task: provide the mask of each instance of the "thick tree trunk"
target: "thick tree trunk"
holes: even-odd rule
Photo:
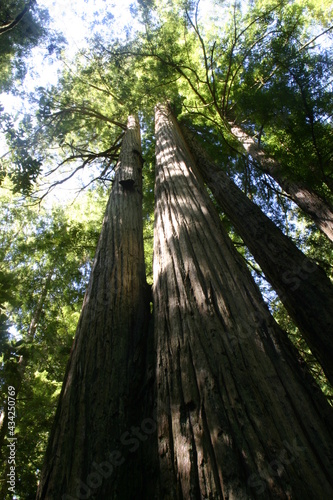
[[[72,499],[133,498],[142,490],[144,479],[144,463],[136,458],[141,450],[140,446],[151,430],[153,424],[144,419],[147,414],[141,399],[141,390],[144,384],[146,359],[147,323],[149,312],[149,297],[146,291],[142,227],[142,164],[139,125],[136,118],[130,117],[114,179],[93,267],[68,365],[52,432],[50,438],[37,495],[37,499]]]
[[[221,169],[210,160],[204,150],[186,129],[181,128],[193,155],[199,170],[218,203],[228,216],[264,273],[266,277],[278,294],[281,300],[317,359],[322,366],[328,379],[333,383],[333,286],[323,270],[301,252],[288,237],[283,234],[280,230],[234,183]]]
[[[251,137],[242,129],[234,124],[232,124],[231,131],[241,143],[246,151],[261,165],[262,169],[268,173],[282,188],[290,197],[314,222],[321,231],[333,242],[333,209],[327,201],[323,199],[315,192],[299,182],[288,180],[285,175],[281,172],[281,168],[278,163],[271,158],[268,158]]]
[[[154,259],[154,297],[157,362],[157,411],[160,472],[160,492],[158,498],[167,499],[213,498],[217,499],[280,498],[310,499],[329,498],[333,495],[332,432],[332,411],[309,375],[299,365],[292,345],[270,315],[244,263],[222,228],[217,214],[197,174],[195,165],[174,120],[165,107],[156,108],[156,156],[157,166]]]

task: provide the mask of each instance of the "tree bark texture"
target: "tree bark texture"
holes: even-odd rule
[[[214,197],[233,224],[278,295],[306,341],[312,352],[321,365],[328,379],[333,384],[333,286],[323,270],[301,252],[294,244],[234,183],[216,164],[211,161],[203,149],[193,137],[190,132],[182,128],[183,133],[190,148],[198,168]]]
[[[138,460],[140,436],[146,437],[139,426],[145,415],[141,394],[144,383],[146,358],[147,324],[149,313],[149,297],[146,291],[142,227],[142,168],[139,124],[137,118],[130,116],[121,151],[97,249],[94,263],[68,365],[52,432],[50,438],[37,495],[37,499],[71,499],[134,498],[137,492],[141,490],[144,479],[142,460]],[[145,422],[144,430],[149,431],[149,423]]]
[[[281,187],[290,197],[314,222],[321,231],[333,242],[333,209],[329,203],[318,195],[315,191],[311,190],[300,182],[292,181],[286,178],[286,176],[281,172],[281,168],[277,162],[271,158],[268,158],[251,137],[242,129],[233,123],[230,130],[241,143],[248,154],[249,154],[261,165],[262,169],[268,173]]]
[[[294,347],[270,315],[246,266],[222,228],[217,214],[206,193],[192,157],[172,116],[167,107],[157,106],[156,111],[156,196],[154,246],[154,312],[157,366],[157,409],[160,492],[158,499],[210,499],[288,498],[303,499],[328,498],[333,495],[333,459],[332,411],[304,367],[300,367]]]

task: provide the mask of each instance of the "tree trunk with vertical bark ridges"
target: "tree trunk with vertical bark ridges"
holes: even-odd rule
[[[229,218],[268,280],[276,291],[285,307],[299,329],[306,342],[321,365],[328,379],[333,384],[333,286],[323,270],[301,252],[294,244],[234,183],[216,164],[211,161],[203,149],[193,137],[191,133],[182,127],[183,133],[190,148],[199,170],[217,202]]]
[[[146,415],[140,392],[144,383],[146,357],[147,327],[149,312],[149,297],[146,291],[142,222],[142,163],[138,154],[141,150],[139,124],[136,117],[130,116],[121,151],[97,249],[94,263],[67,369],[53,428],[50,438],[41,479],[37,495],[37,499],[72,499],[133,498],[142,489],[144,464],[137,457],[141,450],[137,444],[144,435],[142,429],[137,429]],[[128,467],[133,469],[129,478]]]
[[[333,495],[332,434],[332,410],[304,368],[300,367],[295,350],[267,310],[247,268],[223,230],[176,123],[166,107],[156,107],[156,196],[154,246],[154,312],[157,365],[157,409],[160,492],[158,499],[183,499],[212,498],[216,499],[281,498],[328,498]]]
[[[269,174],[301,209],[306,214],[310,217],[321,231],[333,242],[333,209],[329,202],[320,197],[315,191],[311,190],[303,183],[289,180],[281,171],[280,165],[274,160],[266,156],[264,152],[260,149],[251,136],[238,126],[231,123],[231,131],[240,142],[248,154],[249,154],[261,165],[262,169]]]

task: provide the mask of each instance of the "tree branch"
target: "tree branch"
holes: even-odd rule
[[[22,19],[25,15],[30,9],[32,5],[33,1],[34,0],[30,0],[28,4],[26,4],[23,10],[9,23],[0,27],[0,35],[5,33],[13,29]]]
[[[313,38],[308,42],[302,46],[300,47],[299,51],[303,50],[305,48],[309,45],[311,44],[320,37],[324,35],[333,29],[333,25],[331,25],[331,26],[322,32],[318,35]]]

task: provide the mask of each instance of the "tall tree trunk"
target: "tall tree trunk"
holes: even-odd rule
[[[299,365],[292,345],[270,315],[246,266],[222,228],[217,214],[198,176],[195,165],[175,121],[166,108],[159,106],[156,110],[156,158],[157,164],[154,260],[154,300],[157,361],[157,411],[160,472],[160,499],[201,498],[229,499],[268,498],[329,498],[333,495],[332,432],[332,411],[309,375]]]
[[[281,300],[317,359],[322,366],[327,377],[333,386],[333,286],[323,270],[301,252],[294,244],[234,183],[218,166],[211,161],[203,149],[193,137],[190,132],[182,128],[184,135],[193,155],[199,170],[218,203],[230,219],[264,273],[266,277],[278,294]]]
[[[311,190],[300,182],[290,180],[282,173],[280,165],[272,158],[268,158],[255,142],[252,137],[247,134],[244,130],[232,123],[231,131],[241,143],[246,151],[261,165],[262,169],[270,175],[282,188],[290,197],[314,222],[321,231],[333,242],[333,209],[329,203],[318,195],[315,191]]]
[[[137,118],[130,116],[114,178],[93,267],[67,369],[53,428],[49,442],[37,495],[37,499],[72,499],[133,498],[142,490],[144,463],[137,459],[141,442],[146,439],[152,426],[143,419],[146,415],[141,399],[141,390],[144,385],[146,357],[147,323],[149,312],[149,297],[146,291],[142,222],[142,167],[139,125]]]

